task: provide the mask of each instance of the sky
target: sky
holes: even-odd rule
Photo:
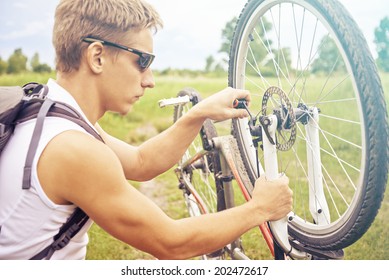
[[[247,0],[148,0],[159,12],[164,22],[164,28],[157,33],[154,38],[154,51],[156,59],[153,65],[154,69],[162,70],[168,68],[175,68],[204,69],[206,57],[210,55],[217,56],[221,43],[221,31],[227,22],[234,17],[239,15]],[[54,53],[51,41],[51,36],[55,8],[60,0],[0,0],[0,57],[7,60],[16,48],[22,48],[23,53],[31,58],[35,52],[39,53],[41,63],[45,63],[54,66]],[[376,58],[376,53],[374,41],[374,29],[378,26],[381,19],[389,15],[389,0],[340,0],[353,17],[363,32],[369,44],[372,53]]]

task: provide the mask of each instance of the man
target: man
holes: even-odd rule
[[[47,118],[33,165],[31,190],[24,190],[20,188],[24,161],[29,143],[35,120],[18,125],[12,138],[3,152],[0,163],[0,259],[29,259],[51,243],[53,237],[77,206],[84,210],[94,222],[115,237],[160,259],[184,259],[217,250],[248,230],[269,220],[278,220],[291,210],[291,194],[286,176],[277,181],[267,182],[263,179],[258,181],[251,201],[241,206],[220,213],[179,220],[172,220],[147,198],[130,185],[127,180],[145,181],[151,179],[174,166],[198,132],[206,118],[218,121],[234,118],[248,117],[246,111],[231,108],[235,98],[251,99],[248,91],[228,88],[204,100],[166,131],[137,147],[131,146],[107,134],[96,122],[109,110],[127,115],[134,103],[144,95],[145,89],[154,87],[154,79],[149,67],[152,61],[153,43],[152,34],[162,23],[156,11],[148,4],[140,0],[62,0],[56,10],[53,41],[56,52],[57,79],[48,81],[50,98],[67,103],[80,112],[101,135],[105,143],[100,142],[74,123],[60,118]],[[85,259],[89,222],[71,241],[68,246],[54,253],[51,259]]]

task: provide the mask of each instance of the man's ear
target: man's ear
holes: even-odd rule
[[[102,72],[104,63],[105,61],[105,53],[103,45],[99,42],[94,42],[88,46],[86,53],[86,58],[88,65],[92,72],[96,74],[100,74]]]

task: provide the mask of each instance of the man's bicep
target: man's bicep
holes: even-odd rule
[[[122,166],[125,176],[129,180],[136,180],[138,174],[143,172],[142,167],[142,159],[139,152],[139,148],[135,146],[129,144],[111,135],[106,132],[96,123],[96,128],[104,139],[106,145],[115,153],[119,160]]]

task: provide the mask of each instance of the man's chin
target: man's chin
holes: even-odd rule
[[[125,110],[122,112],[119,113],[123,116],[124,116],[132,112],[133,108],[133,106],[129,106],[131,107],[127,108],[127,110]]]
[[[112,110],[112,112],[119,114],[122,116],[126,116],[127,114],[131,113],[133,109],[133,105],[131,105],[121,108],[115,109],[117,110]]]

